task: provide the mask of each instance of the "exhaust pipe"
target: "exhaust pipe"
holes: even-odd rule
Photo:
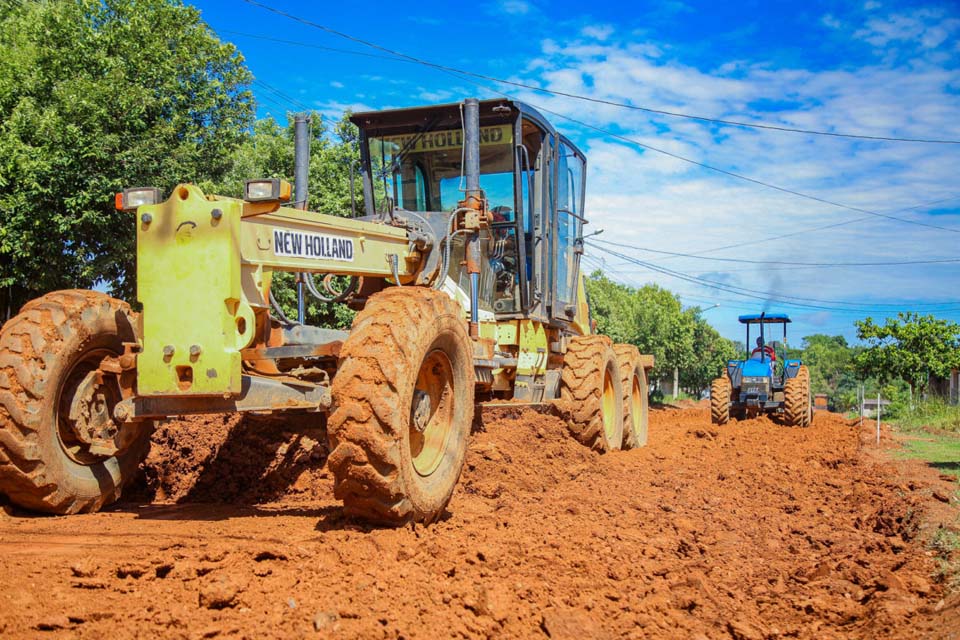
[[[764,325],[765,311],[762,311],[760,317],[760,333],[761,343],[760,347],[761,351],[761,362],[766,362],[765,353],[765,346]]]
[[[466,194],[468,198],[480,190],[479,178],[480,172],[479,166],[480,158],[479,140],[480,136],[479,127],[479,101],[475,98],[469,98],[464,101],[464,118],[465,172]]]
[[[308,129],[310,118],[309,114],[302,113],[295,115],[294,127],[295,139],[295,206],[303,211],[307,209],[310,144]],[[298,323],[302,325],[305,321],[305,302],[304,287],[306,275],[302,273],[296,273]]]
[[[480,146],[479,101],[475,98],[469,98],[464,101],[463,116],[464,140],[464,153],[465,161],[464,172],[466,191],[460,206],[483,213],[485,209],[485,199],[480,187]],[[471,229],[466,248],[466,260],[470,283],[470,321],[469,328],[470,336],[475,339],[479,337],[478,313],[479,299],[479,277],[481,260],[480,249],[479,222],[464,226]]]

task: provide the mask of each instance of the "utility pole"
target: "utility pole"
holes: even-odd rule
[[[865,399],[865,385],[862,384],[858,386],[858,392],[860,403],[860,427],[862,430],[863,424],[864,413]]]
[[[310,121],[310,114],[300,113],[295,115],[295,165],[294,169],[295,179],[295,206],[303,210],[307,209],[310,144],[308,128]],[[305,320],[305,298],[304,294],[305,274],[301,272],[297,274],[297,303],[298,323],[303,324]]]
[[[880,442],[881,428],[881,407],[880,403],[881,399],[881,395],[878,391],[877,400],[877,412],[876,435],[876,443],[879,447]]]

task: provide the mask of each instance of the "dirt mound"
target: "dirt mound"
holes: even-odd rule
[[[651,410],[650,443],[646,448],[600,455],[576,443],[559,417],[511,406],[482,411],[459,486],[445,518],[429,528],[376,529],[348,520],[332,497],[320,424],[307,420],[299,425],[218,417],[171,422],[158,429],[140,498],[152,504],[126,503],[113,512],[64,518],[0,518],[0,590],[7,599],[0,609],[0,636],[33,637],[44,629],[70,636],[161,637],[284,637],[312,635],[357,638],[505,637],[900,638],[946,635],[942,616],[957,616],[956,598],[940,603],[941,586],[931,581],[932,563],[916,540],[924,487],[901,483],[863,452],[869,440],[838,416],[818,413],[810,429],[786,428],[766,418],[712,426],[707,407]]]
[[[285,500],[326,498],[330,491],[329,473],[323,468],[327,447],[322,415],[292,415],[283,419],[248,415],[216,415],[192,417],[160,423],[152,438],[151,450],[143,465],[144,481],[132,495],[141,500],[159,502],[184,502],[250,504],[267,503],[281,498]]]

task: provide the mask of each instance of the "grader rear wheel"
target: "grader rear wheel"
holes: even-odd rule
[[[647,442],[648,430],[648,390],[646,373],[641,363],[639,351],[635,346],[626,344],[615,344],[614,349],[620,369],[621,385],[624,401],[624,426],[623,449],[631,449],[645,446]]]
[[[135,475],[148,448],[151,423],[119,424],[113,418],[113,410],[122,395],[116,375],[97,372],[103,358],[123,354],[123,342],[135,342],[136,319],[128,304],[93,291],[71,290],[50,293],[25,305],[19,314],[4,325],[0,337],[0,491],[21,507],[59,514],[95,511],[118,498],[124,485]]]
[[[461,307],[444,294],[425,288],[392,288],[373,295],[354,320],[351,332],[341,351],[341,362],[331,387],[335,407],[328,420],[330,447],[329,465],[335,476],[335,496],[343,501],[346,513],[379,523],[395,525],[411,521],[429,523],[439,518],[449,501],[462,471],[474,409],[474,376],[471,345]]]
[[[810,416],[809,371],[805,365],[801,365],[796,376],[787,380],[785,384],[784,421],[789,426],[807,427],[810,423]]]
[[[590,335],[572,337],[564,358],[561,379],[561,399],[569,405],[571,428],[576,439],[587,446],[600,451],[620,450],[623,440],[623,401],[620,372],[610,339],[605,336]]]
[[[730,405],[731,385],[729,379],[725,377],[715,378],[711,385],[710,399],[711,405],[711,421],[713,424],[722,425],[726,424],[730,418]]]

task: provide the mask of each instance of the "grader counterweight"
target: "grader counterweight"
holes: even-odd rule
[[[182,415],[221,412],[312,412],[326,424],[336,493],[350,514],[385,523],[433,522],[446,507],[461,472],[476,402],[502,399],[531,403],[564,402],[573,433],[583,444],[605,451],[646,443],[647,375],[653,359],[593,333],[579,260],[583,245],[585,166],[583,154],[531,107],[507,99],[357,114],[352,117],[360,132],[365,216],[353,220],[288,207],[290,186],[279,180],[249,180],[243,200],[203,194],[196,186],[181,184],[161,203],[157,189],[132,189],[118,196],[118,206],[136,214],[138,314],[122,302],[92,291],[57,291],[30,302],[0,331],[0,492],[24,507],[57,513],[95,510],[117,498],[147,450],[154,420]],[[272,275],[279,270],[323,276],[327,292],[331,275],[348,277],[351,283],[336,297],[359,311],[349,332],[288,322],[272,301]]]

